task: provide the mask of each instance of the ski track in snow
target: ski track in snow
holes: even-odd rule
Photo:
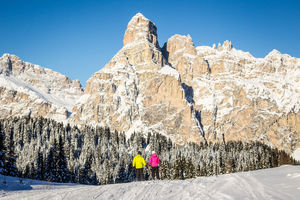
[[[60,200],[94,199],[103,200],[107,199],[112,200],[116,199],[121,200],[146,200],[169,199],[175,200],[184,199],[199,199],[203,200],[218,199],[230,200],[239,199],[285,199],[294,200],[299,199],[300,193],[300,166],[282,166],[277,168],[254,171],[229,174],[224,175],[183,180],[172,180],[135,182],[120,184],[115,184],[100,186],[93,186],[74,184],[62,184],[24,179],[25,184],[20,185],[17,178],[7,177],[7,184],[5,187],[2,183],[3,176],[0,179],[1,183],[0,188],[0,199],[7,200],[42,200],[40,199],[49,200],[51,199]]]

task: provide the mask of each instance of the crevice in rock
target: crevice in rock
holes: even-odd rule
[[[193,105],[191,108],[192,116],[193,116],[199,131],[201,135],[204,140],[205,144],[208,144],[206,138],[205,139],[205,134],[204,127],[202,123],[201,111],[195,110],[193,109]]]
[[[168,59],[169,57],[169,52],[167,50],[167,44],[168,46],[167,41],[162,48],[161,51],[163,56],[166,60],[167,63],[169,63]]]
[[[217,138],[216,125],[217,117],[218,107],[215,103],[215,106],[213,112],[214,119],[213,121],[213,125],[214,131],[213,129],[214,135],[215,140]]]
[[[208,60],[205,60],[206,64],[207,62],[208,70],[209,74],[211,74],[211,68],[209,63]]]
[[[193,97],[194,99],[194,95],[193,88],[192,87],[185,84],[186,83],[181,83],[182,88],[184,89],[185,97],[188,103],[193,104],[194,104],[194,100]]]

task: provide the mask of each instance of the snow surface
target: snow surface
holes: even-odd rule
[[[165,74],[167,75],[174,76],[178,81],[180,78],[179,72],[175,69],[169,66],[170,65],[166,65],[159,70],[159,71],[161,74]]]
[[[300,148],[298,148],[293,152],[292,156],[294,159],[300,161]]]
[[[3,175],[0,179],[0,196],[2,200],[9,199],[17,200],[20,199],[28,199],[32,200],[43,199],[70,199],[74,200],[79,199],[103,199],[122,199],[126,200],[131,199],[170,199],[174,200],[179,199],[224,199],[228,200],[237,199],[281,199],[288,200],[299,199],[300,193],[300,166],[282,166],[277,168],[223,175],[219,176],[203,177],[193,179],[169,181],[170,180],[136,182],[121,184],[116,184],[100,186],[93,186],[73,184],[61,184],[38,181],[34,180],[24,179],[22,186],[17,178],[7,177],[7,185],[3,185]]]

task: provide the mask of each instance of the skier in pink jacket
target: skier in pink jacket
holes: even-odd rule
[[[152,177],[154,180],[156,175],[156,179],[159,179],[159,169],[160,161],[158,157],[154,151],[152,151],[152,155],[148,164],[152,167],[151,172],[152,170]]]

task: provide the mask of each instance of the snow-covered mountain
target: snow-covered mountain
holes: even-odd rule
[[[84,92],[78,81],[71,81],[66,77],[48,69],[44,69],[38,66],[23,62],[15,56],[5,54],[0,60],[0,109],[4,117],[18,115],[44,116],[78,125],[100,125],[129,134],[140,131],[144,133],[157,132],[164,134],[173,139],[179,144],[184,144],[188,142],[234,140],[249,141],[257,140],[291,153],[300,147],[300,59],[292,57],[274,50],[264,58],[255,58],[250,53],[235,49],[229,41],[211,47],[205,46],[195,47],[191,36],[173,35],[161,48],[159,44],[156,25],[139,12],[129,21],[123,40],[124,46],[111,60],[108,64],[94,74],[87,82],[87,86]]]
[[[299,123],[300,117],[299,111],[300,107],[300,92],[299,88],[300,74],[300,59],[292,57],[286,54],[282,54],[276,50],[271,51],[265,58],[254,58],[250,53],[235,49],[228,40],[221,45],[211,47],[205,46],[194,47],[192,40],[190,36],[185,36],[175,35],[169,39],[163,48],[164,54],[168,58],[168,62],[180,72],[182,82],[192,88],[191,96],[193,97],[194,109],[200,112],[201,123],[203,127],[207,140],[218,140],[224,136],[226,140],[240,140],[245,141],[254,140],[258,140],[268,144],[288,151],[293,150],[299,146],[300,127]]]
[[[23,179],[21,184],[17,178],[9,177],[6,178],[7,185],[3,185],[3,176],[0,176],[0,196],[2,200],[29,199],[33,200],[44,199],[70,199],[74,200],[79,199],[83,199],[87,200],[92,199],[110,200],[143,199],[170,199],[174,200],[181,199],[212,199],[220,200],[259,199],[263,200],[278,199],[285,199],[294,200],[299,199],[300,193],[300,179],[299,166],[280,166],[282,167],[248,172],[244,172],[210,177],[201,177],[193,179],[169,181],[171,180],[154,181],[136,182],[120,184],[114,184],[102,186],[96,186],[73,184],[62,184],[32,180],[28,179]]]
[[[78,99],[83,93],[83,88],[78,80],[72,81],[67,77],[51,70],[43,67],[22,61],[21,59],[14,55],[4,54],[0,59],[0,106],[1,118],[6,118],[12,116],[27,116],[36,117],[41,116],[63,121],[67,119],[74,104],[76,99]]]
[[[129,23],[123,39],[124,45],[122,49],[118,52],[106,66],[94,74],[87,82],[87,87],[84,94],[79,101],[75,104],[71,118],[76,124],[80,123],[99,124],[120,131],[124,131],[129,134],[134,132],[140,131],[145,133],[154,131],[163,133],[175,139],[179,142],[184,141],[189,141],[193,138],[199,141],[200,133],[192,115],[192,108],[185,98],[187,98],[182,86],[179,73],[173,67],[168,65],[158,44],[156,26],[149,20],[139,13],[131,19]]]
[[[78,123],[100,124],[129,134],[135,131],[150,132],[160,132],[174,139],[180,144],[188,142],[231,140],[239,140],[246,141],[257,140],[290,152],[294,150],[300,146],[300,92],[299,88],[300,74],[300,60],[274,50],[264,58],[255,58],[250,53],[235,49],[229,41],[214,47],[203,46],[195,47],[190,36],[174,35],[160,48],[155,24],[139,13],[132,18],[127,27],[123,40],[124,46],[112,59],[106,66],[94,74],[88,81],[85,93],[74,106],[71,121]]]

